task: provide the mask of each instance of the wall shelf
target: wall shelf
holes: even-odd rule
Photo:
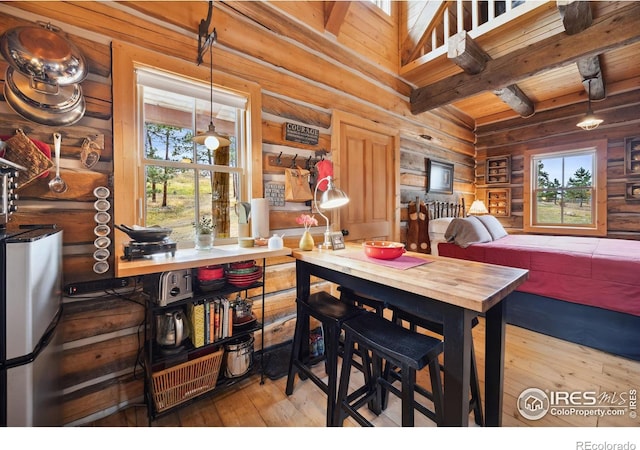
[[[487,194],[486,203],[489,214],[498,217],[506,217],[510,216],[511,190],[510,188],[501,188],[497,189],[488,189]]]
[[[510,183],[511,167],[511,160],[509,154],[504,156],[500,156],[487,158],[485,164],[485,184],[503,184]]]
[[[640,175],[640,137],[625,138],[625,175]]]

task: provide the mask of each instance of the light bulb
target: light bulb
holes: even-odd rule
[[[210,150],[214,150],[218,148],[220,146],[220,142],[219,139],[214,136],[207,136],[204,141],[204,145]]]

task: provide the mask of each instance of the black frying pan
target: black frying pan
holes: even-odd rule
[[[125,225],[114,225],[114,227],[128,235],[133,240],[139,242],[157,242],[162,241],[170,235],[173,229],[168,228],[155,227],[136,228],[131,228]]]

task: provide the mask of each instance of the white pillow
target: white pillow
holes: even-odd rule
[[[450,218],[445,218],[429,219],[428,230],[430,237],[432,233],[437,234],[444,234],[446,231],[453,218],[449,217]]]
[[[450,218],[444,218],[430,219],[428,225],[428,232],[432,255],[438,256],[438,243],[442,242],[446,242],[445,236],[444,236],[447,229],[453,218],[449,217]]]
[[[480,220],[489,232],[491,236],[494,241],[502,238],[508,235],[508,234],[502,225],[496,217],[491,215],[480,215],[476,217]]]

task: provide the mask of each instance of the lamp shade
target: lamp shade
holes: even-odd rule
[[[588,106],[587,113],[583,120],[582,120],[576,125],[585,131],[596,129],[604,120],[596,117],[591,108],[591,83],[592,79],[588,79],[588,87]]]
[[[472,204],[468,212],[469,215],[477,215],[488,214],[488,211],[483,201],[481,200],[475,200]]]
[[[339,207],[344,205],[348,203],[349,199],[347,195],[341,190],[330,185],[328,189],[322,195],[319,204],[320,207],[324,209],[331,209]]]
[[[208,128],[208,130],[204,133],[200,133],[193,137],[193,142],[201,145],[205,145],[209,150],[214,150],[220,147],[225,147],[230,145],[230,140],[224,136],[220,135],[215,131],[215,127],[211,121]]]
[[[576,125],[584,130],[592,130],[598,127],[603,121],[603,120],[598,118],[592,113],[588,113],[581,122],[580,122]]]
[[[324,234],[324,243],[318,246],[325,249],[332,248],[332,245],[330,237],[330,227],[329,218],[324,214],[323,214],[321,209],[332,209],[340,207],[348,203],[350,198],[341,190],[335,187],[332,176],[329,175],[317,181],[314,193],[314,202],[316,210],[326,221],[326,230]],[[327,182],[327,186],[326,191],[321,194],[320,201],[318,201],[318,187],[325,179]]]

